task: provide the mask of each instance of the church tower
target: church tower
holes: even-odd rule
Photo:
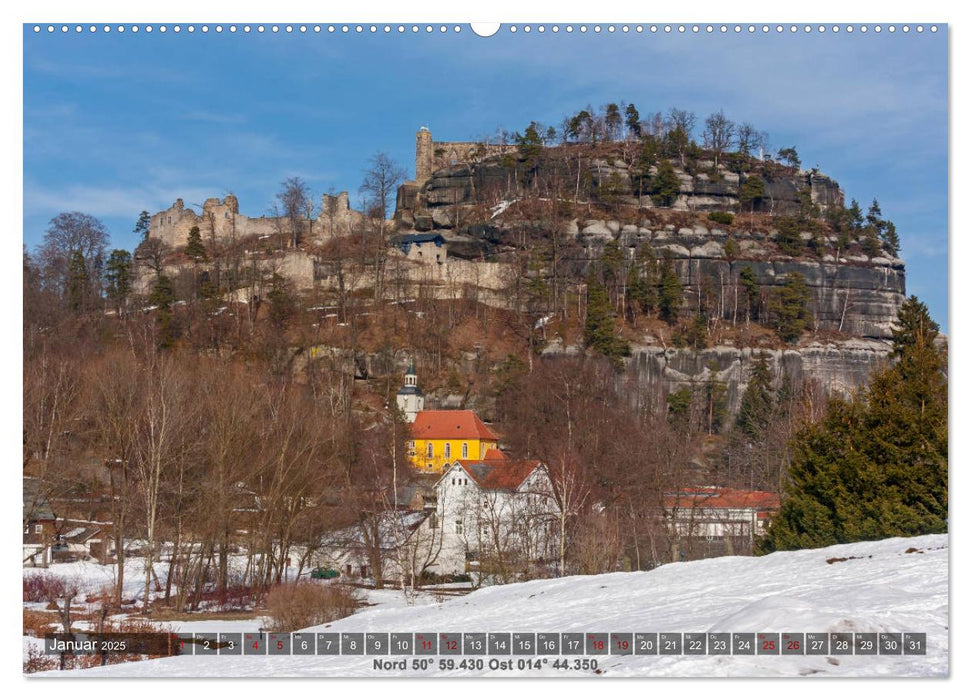
[[[409,423],[413,423],[417,416],[418,412],[422,411],[424,406],[424,396],[417,384],[417,376],[412,359],[409,367],[405,375],[405,380],[404,384],[397,393],[396,399],[398,407],[404,414]]]

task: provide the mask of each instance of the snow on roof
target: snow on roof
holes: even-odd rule
[[[472,410],[425,410],[418,413],[411,428],[413,439],[477,439],[497,441],[498,437]]]

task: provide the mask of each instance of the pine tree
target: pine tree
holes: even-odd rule
[[[174,318],[171,308],[175,298],[172,282],[166,275],[160,275],[156,280],[149,298],[149,302],[156,307],[156,316],[159,328],[159,346],[163,348],[172,347],[175,339]]]
[[[86,262],[81,251],[76,250],[71,253],[68,264],[67,289],[67,297],[70,308],[76,311],[83,311],[87,306],[89,291],[89,279]]]
[[[673,324],[677,319],[679,310],[683,301],[683,290],[678,276],[674,269],[671,259],[666,257],[662,266],[660,278],[659,309],[661,319]]]
[[[765,196],[765,181],[757,175],[751,175],[744,180],[739,190],[739,203],[742,207],[750,205],[753,214],[756,207]]]
[[[847,211],[849,222],[852,227],[856,230],[861,229],[864,221],[861,209],[856,199],[852,199],[851,204]]]
[[[105,268],[106,291],[108,296],[116,305],[119,310],[131,292],[132,284],[132,256],[127,250],[115,249],[110,255]]]
[[[189,258],[198,263],[208,260],[208,255],[205,247],[202,241],[200,230],[196,225],[189,230],[187,243],[185,249],[185,253]]]
[[[141,237],[140,242],[144,242],[148,237],[151,223],[151,218],[148,211],[143,210],[140,214],[135,226],[134,232]]]
[[[606,289],[596,278],[591,276],[587,282],[587,309],[584,327],[584,339],[587,346],[602,354],[615,362],[619,362],[621,357],[630,355],[630,349],[628,343],[617,335],[615,327],[615,314]]]
[[[639,112],[633,103],[627,105],[625,112],[625,122],[630,136],[636,139],[640,138],[642,130],[641,128]]]
[[[795,218],[790,216],[778,216],[775,221],[778,233],[776,238],[776,242],[782,250],[788,255],[795,257],[802,255],[805,251],[805,242],[802,240],[799,221]]]
[[[948,519],[946,358],[935,342],[937,328],[924,305],[912,296],[902,307],[893,341],[893,364],[876,372],[868,388],[848,400],[833,399],[822,420],[803,429],[793,441],[793,458],[786,498],[759,551],[825,546],[838,543],[946,532]]]
[[[775,404],[775,392],[772,385],[772,379],[767,360],[763,353],[753,366],[751,376],[742,397],[739,412],[736,418],[735,428],[751,438],[756,439],[761,438],[771,419]]]
[[[680,180],[674,170],[674,168],[670,161],[664,159],[657,168],[657,172],[652,181],[652,198],[658,206],[672,206],[677,198],[680,191]]]
[[[781,340],[790,343],[797,341],[801,335],[805,331],[812,320],[808,305],[810,294],[804,278],[801,273],[791,272],[786,277],[785,283],[780,287],[770,303],[770,310],[773,314],[774,327]]]
[[[714,361],[707,366],[708,372],[708,378],[705,384],[705,392],[707,419],[708,434],[712,435],[722,430],[728,416],[728,388],[726,383],[718,378],[718,365]]]
[[[754,270],[750,265],[747,265],[739,271],[739,281],[744,292],[744,306],[746,310],[746,321],[753,319],[758,320],[761,288],[756,277]]]
[[[688,329],[686,336],[687,341],[690,346],[697,350],[706,348],[708,344],[708,327],[706,318],[701,314],[697,314],[693,319]]]
[[[884,245],[889,253],[895,257],[899,255],[900,247],[900,242],[895,225],[892,221],[887,221],[881,235]]]

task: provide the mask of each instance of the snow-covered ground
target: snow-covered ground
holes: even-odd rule
[[[731,557],[665,565],[654,571],[565,578],[486,588],[464,597],[412,606],[391,603],[368,608],[348,618],[312,630],[336,632],[926,632],[927,656],[604,656],[596,657],[599,676],[944,676],[948,674],[948,537],[942,535],[835,546],[824,549],[779,553],[759,558]],[[593,670],[556,670],[547,665],[539,670],[491,670],[440,670],[436,659],[429,670],[374,671],[374,657],[290,656],[196,657],[186,656],[41,675],[237,677],[246,676],[579,676],[595,674]]]

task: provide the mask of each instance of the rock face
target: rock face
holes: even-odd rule
[[[726,347],[716,347],[704,350],[663,348],[659,346],[633,346],[628,370],[644,388],[660,385],[666,394],[687,387],[698,387],[713,378],[726,383],[728,408],[732,415],[736,414],[753,369],[760,356],[764,356],[777,385],[787,375],[794,383],[806,380],[816,381],[824,390],[846,394],[865,384],[873,370],[887,359],[890,349],[889,342],[869,340],[849,340],[831,343],[814,343],[798,349],[778,350]]]
[[[511,194],[524,179],[554,179],[563,175],[564,162],[545,158],[527,167],[510,154],[503,158],[492,158],[476,163],[458,163],[436,170],[421,184],[410,182],[399,187],[395,219],[407,225],[419,214],[430,214],[440,207],[471,207],[498,193]],[[720,165],[717,170],[693,174],[676,167],[675,171],[680,181],[680,190],[672,208],[696,211],[723,211],[738,208],[740,188],[749,174],[731,172]],[[781,175],[765,179],[765,197],[755,210],[787,215],[799,209],[799,191],[808,187],[813,202],[824,212],[830,206],[843,204],[843,194],[836,182],[827,176],[813,171],[801,171],[793,175]],[[596,158],[584,163],[585,176],[579,178],[577,193],[581,199],[605,202],[611,200],[644,207],[654,207],[650,195],[637,195],[638,182],[630,167],[622,161]],[[451,228],[456,220],[453,216],[451,223],[435,224],[439,228]]]
[[[834,258],[836,238],[826,241],[830,249],[818,256],[810,252],[795,258],[781,254],[774,242],[776,231],[733,232],[701,225],[654,228],[648,219],[637,225],[610,220],[584,219],[570,221],[565,230],[583,250],[585,260],[598,260],[607,244],[616,242],[630,257],[649,246],[657,258],[670,257],[685,292],[685,307],[689,309],[701,290],[715,290],[723,319],[740,319],[738,281],[741,270],[750,268],[767,299],[795,271],[802,275],[811,292],[810,307],[817,330],[831,330],[864,338],[889,339],[892,324],[905,297],[904,261],[883,255],[871,258],[857,251]],[[401,227],[422,231],[440,229],[463,240],[463,247],[457,254],[471,259],[495,253],[500,246],[502,221],[494,218],[496,226],[463,224],[464,214],[484,201],[512,200],[525,178],[554,177],[548,170],[558,166],[554,159],[539,160],[528,173],[523,163],[509,155],[476,163],[455,164],[432,173],[422,187],[410,182],[399,189],[396,219]],[[834,180],[813,170],[766,179],[761,210],[782,215],[798,209],[800,192],[808,189],[820,210],[843,205],[843,194]],[[674,210],[728,210],[737,206],[739,189],[747,176],[709,167],[694,176],[676,168],[681,185]],[[593,159],[586,164],[587,176],[579,178],[580,197],[595,201],[608,196],[634,210],[654,207],[649,196],[638,196],[629,168],[621,160]],[[730,257],[725,249],[730,237],[736,245]],[[542,222],[517,222],[534,228],[543,226]],[[813,235],[803,231],[801,238],[808,242]]]
[[[685,256],[685,248],[677,245],[664,246],[674,259],[673,264],[683,286],[687,303],[698,294],[699,288],[714,289],[719,296],[724,318],[740,318],[737,303],[737,282],[742,269],[750,267],[766,295],[771,295],[773,288],[784,284],[787,275],[797,272],[803,276],[811,294],[809,306],[818,329],[833,330],[863,338],[886,339],[891,337],[891,326],[905,298],[905,275],[903,267],[852,265],[788,259],[768,260],[729,260],[699,255],[707,245],[690,249]]]

